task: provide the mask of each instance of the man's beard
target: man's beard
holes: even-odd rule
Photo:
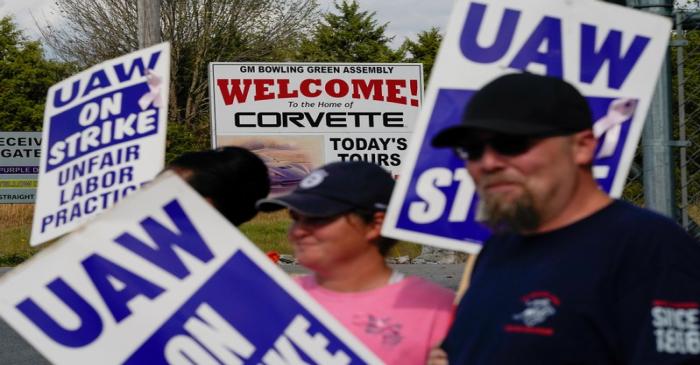
[[[480,194],[480,199],[477,215],[477,219],[488,226],[495,233],[522,233],[534,231],[540,224],[541,218],[534,205],[534,199],[530,191],[524,189],[522,194],[513,200],[508,199],[502,195],[492,194]]]

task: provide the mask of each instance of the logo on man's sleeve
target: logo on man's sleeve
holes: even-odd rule
[[[651,313],[657,352],[661,353],[676,354],[700,354],[700,303],[696,302],[673,302],[662,300],[654,300],[652,303]]]

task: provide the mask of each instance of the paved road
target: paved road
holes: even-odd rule
[[[423,277],[453,290],[457,289],[465,264],[461,264],[402,264],[390,265],[399,271],[409,275],[413,275]],[[304,267],[297,265],[280,265],[287,273],[304,273],[309,272]]]
[[[0,319],[0,364],[17,365],[37,365],[50,364],[46,359],[35,350],[8,325],[4,320]],[[0,267],[0,277],[12,269],[4,267]]]
[[[36,365],[51,364],[36,351],[21,337],[0,318],[0,364],[7,365]],[[423,277],[454,290],[458,285],[464,266],[464,264],[449,264],[445,265],[437,264],[408,264],[406,265],[391,265],[398,270],[408,275],[414,275]],[[296,265],[280,265],[286,272],[298,274],[308,272],[303,267]],[[9,268],[0,268],[0,277],[11,269]]]

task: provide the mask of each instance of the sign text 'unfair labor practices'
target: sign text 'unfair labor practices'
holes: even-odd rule
[[[44,122],[39,182],[30,244],[36,245],[69,232],[95,215],[107,209],[151,179],[162,169],[164,160],[170,66],[170,48],[167,42],[99,64],[54,85],[48,91]]]

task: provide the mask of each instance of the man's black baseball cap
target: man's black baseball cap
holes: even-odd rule
[[[385,211],[388,205],[394,185],[394,180],[388,172],[376,164],[359,161],[351,162],[334,162],[321,167],[313,171],[302,180],[294,191],[287,195],[259,200],[256,205],[259,210],[267,212],[288,208],[308,217],[329,217],[356,210],[366,212]]]
[[[590,109],[586,100],[574,86],[558,78],[537,75],[529,73],[516,73],[499,77],[487,84],[473,95],[466,107],[460,124],[443,129],[431,140],[433,147],[450,147],[459,145],[473,138],[473,131],[477,130],[529,137],[543,137],[567,135],[592,128],[592,118]]]

